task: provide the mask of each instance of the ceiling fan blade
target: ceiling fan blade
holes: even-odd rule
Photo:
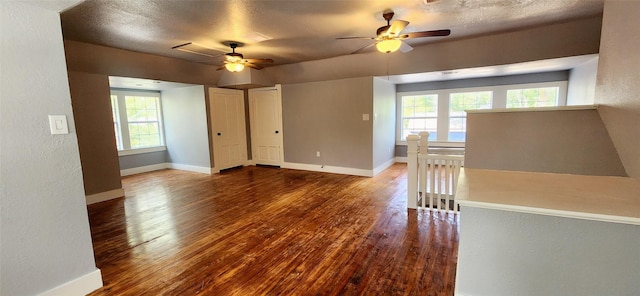
[[[360,52],[366,49],[375,45],[375,43],[373,43],[368,45],[367,45],[356,50],[356,51],[349,53],[351,54],[355,54]]]
[[[387,35],[390,36],[395,37],[399,36],[399,35],[409,23],[408,21],[401,20],[397,20],[392,22],[388,30],[387,31]]]
[[[449,36],[451,32],[448,28],[444,30],[434,30],[430,31],[414,32],[406,34],[399,36],[399,38],[404,39],[414,38],[431,37],[445,36]]]
[[[362,39],[373,40],[376,38],[374,37],[339,37],[335,39],[340,40],[357,39]]]
[[[272,59],[245,59],[246,62],[251,63],[272,63],[275,61]]]
[[[406,43],[407,42],[402,41],[401,47],[398,49],[403,53],[405,53],[413,50],[413,47]]]
[[[264,67],[257,65],[256,65],[248,62],[243,64],[247,67],[248,67],[258,70],[264,69],[262,68]]]

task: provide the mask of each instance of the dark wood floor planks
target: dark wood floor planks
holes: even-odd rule
[[[105,286],[90,295],[453,295],[458,243],[458,216],[406,209],[406,165],[396,164],[378,176],[371,178],[261,167],[247,167],[228,171],[213,176],[174,170],[165,170],[123,178],[126,198],[88,206],[97,267],[101,269]]]

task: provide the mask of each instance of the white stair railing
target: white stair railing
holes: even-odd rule
[[[464,156],[460,155],[428,154],[428,132],[421,132],[420,135],[411,135],[407,137],[408,150],[407,154],[408,172],[408,207],[413,209],[420,208],[428,208],[429,210],[458,212],[458,204],[455,198],[455,193],[460,169],[464,164]]]

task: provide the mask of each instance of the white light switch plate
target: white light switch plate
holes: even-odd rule
[[[51,133],[52,135],[59,134],[69,134],[67,120],[65,115],[49,115],[49,120]]]
[[[364,121],[368,121],[369,119],[369,114],[362,114],[362,120]]]

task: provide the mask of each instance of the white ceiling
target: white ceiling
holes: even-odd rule
[[[194,61],[217,64],[222,62],[222,54],[230,50],[221,43],[231,40],[246,43],[237,51],[244,54],[246,58],[270,58],[275,60],[275,65],[315,60],[348,54],[370,43],[370,40],[336,40],[337,37],[354,36],[374,36],[377,28],[386,24],[381,15],[384,10],[391,9],[397,13],[394,19],[402,19],[411,22],[404,32],[444,29],[451,29],[451,36],[414,39],[407,41],[413,46],[426,46],[430,43],[527,28],[602,14],[604,0],[379,0],[272,0],[250,1],[246,0],[226,1],[117,0],[87,0],[61,14],[64,38],[73,40]],[[170,49],[174,46],[191,41],[221,54],[213,59],[194,54]],[[257,37],[270,37],[269,41],[258,41]]]

